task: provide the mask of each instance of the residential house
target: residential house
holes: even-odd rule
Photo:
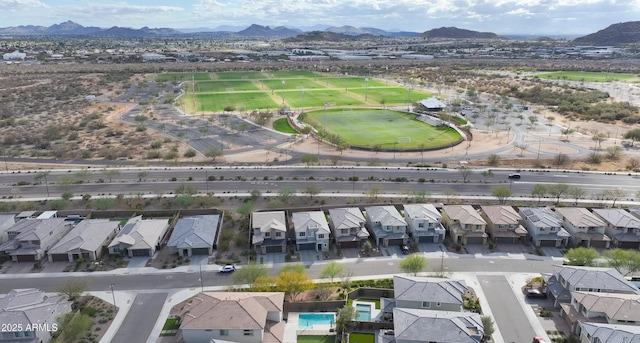
[[[551,208],[547,207],[538,208],[520,207],[519,212],[523,219],[523,224],[528,231],[531,242],[536,247],[554,247],[558,248],[567,246],[570,235],[562,226],[562,221]]]
[[[4,214],[0,215],[0,245],[8,240],[8,234],[7,232],[8,228],[9,228],[15,224],[15,215],[11,214]]]
[[[607,343],[612,342],[631,343],[640,342],[640,327],[624,325],[617,325],[585,322],[580,324],[582,329],[581,330],[580,338],[579,342],[584,343]]]
[[[323,211],[309,211],[307,212],[296,212],[292,214],[292,221],[295,234],[296,244],[297,250],[314,250],[317,252],[329,250],[330,229],[324,213]]]
[[[386,206],[371,206],[365,208],[365,216],[369,231],[373,236],[377,245],[386,247],[395,245],[406,244],[409,237],[407,233],[407,223],[395,207],[390,205]]]
[[[59,241],[71,230],[73,226],[72,222],[65,221],[65,218],[53,218],[49,219],[26,219],[19,221],[11,227],[7,229],[8,241],[0,245],[0,253],[7,255],[11,255],[12,260],[18,262],[32,262],[39,261],[45,257],[47,251]]]
[[[442,209],[442,221],[445,227],[449,232],[449,236],[454,243],[463,245],[472,244],[486,244],[488,236],[485,231],[487,224],[478,211],[469,205],[445,205]]]
[[[612,245],[616,248],[631,249],[640,250],[640,218],[637,217],[622,209],[595,209],[592,211],[606,223],[605,232],[612,240]]]
[[[453,312],[422,310],[396,307],[393,311],[394,329],[393,331],[396,343],[440,342],[473,343],[477,343],[481,341],[484,334],[484,327],[483,327],[480,314],[469,312]],[[381,337],[381,342],[385,337]]]
[[[169,227],[168,219],[144,219],[141,215],[128,220],[119,233],[109,245],[108,249],[110,254],[124,255],[130,257],[152,257],[160,245]]]
[[[213,250],[218,245],[216,244],[221,225],[221,215],[200,215],[181,218],[177,221],[172,232],[167,245],[172,253],[176,253],[182,257],[190,257],[194,255],[209,255],[213,254]]]
[[[444,311],[463,311],[464,297],[473,296],[473,292],[466,284],[463,280],[454,280],[435,278],[414,277],[400,276],[395,275],[394,280],[395,307],[429,310]]]
[[[638,218],[640,218],[640,208],[632,208],[628,210],[630,211],[629,212],[633,215]]]
[[[286,251],[287,242],[286,233],[287,229],[285,211],[273,211],[271,212],[252,212],[251,219],[252,243],[257,253],[263,254],[270,253],[285,253]]]
[[[571,235],[572,242],[577,246],[601,248],[609,248],[611,240],[605,233],[605,229],[606,223],[597,216],[585,208],[557,208],[556,212],[563,221],[563,226]]]
[[[445,235],[445,230],[441,222],[441,214],[435,207],[433,204],[409,204],[404,206],[404,217],[408,225],[408,229],[414,241],[421,243],[440,243],[444,241]]]
[[[487,223],[487,230],[490,236],[496,244],[505,244],[526,243],[528,231],[521,225],[522,218],[512,206],[498,205],[496,206],[481,206],[481,215]]]
[[[71,312],[71,308],[72,302],[66,300],[59,294],[48,295],[37,289],[29,288],[31,289],[16,289],[12,290],[4,297],[0,299],[0,323],[4,325],[8,324],[23,328],[19,331],[5,330],[11,327],[4,327],[0,334],[0,342],[40,343],[44,343],[48,342],[55,331],[60,316]]]
[[[630,294],[640,294],[640,292],[637,287],[628,281],[614,268],[589,267],[560,265],[555,265],[553,274],[543,274],[543,278],[547,289],[547,294],[551,295],[554,301],[554,306],[558,307],[561,302],[566,303],[571,301],[571,291],[577,291],[603,293]]]
[[[240,343],[278,343],[283,342],[285,324],[283,320],[283,311],[284,293],[278,292],[203,292],[178,305],[181,310],[180,332],[185,343],[235,342]]]
[[[73,262],[82,259],[85,261],[95,261],[101,257],[104,251],[120,229],[119,222],[106,219],[86,219],[79,222],[76,226],[48,251],[48,258],[50,262],[57,261]]]
[[[571,303],[565,303],[561,304],[561,315],[569,325],[573,334],[580,335],[580,323],[585,322],[594,322],[623,325],[631,325],[640,326],[640,295],[634,294],[618,294],[587,292],[571,292]]]
[[[368,239],[370,235],[365,226],[366,220],[360,209],[356,207],[350,207],[348,208],[332,208],[328,210],[329,214],[329,225],[332,231],[336,243],[339,248],[356,248],[361,246],[362,242]]]

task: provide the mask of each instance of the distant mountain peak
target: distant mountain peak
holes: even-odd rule
[[[438,38],[461,39],[495,39],[500,38],[497,34],[489,32],[481,32],[464,29],[462,29],[455,27],[442,27],[434,29],[425,32],[419,35],[420,37],[427,38]]]
[[[604,29],[588,35],[574,39],[573,42],[577,44],[590,45],[607,45],[612,46],[636,43],[640,43],[640,21],[634,21],[630,22],[624,22],[611,25]]]

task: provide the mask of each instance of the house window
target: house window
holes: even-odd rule
[[[243,330],[243,335],[246,336],[253,336],[254,334],[252,330]]]
[[[275,235],[275,237],[281,237],[281,232],[276,232]]]
[[[301,237],[305,237],[305,232],[299,232],[298,236]]]
[[[431,307],[431,303],[428,301],[423,301],[422,303],[422,307],[425,308],[429,308]]]
[[[318,238],[320,239],[324,239],[325,237],[325,235],[323,234],[318,234]]]
[[[341,234],[345,235],[349,234],[349,229],[341,229],[340,232]]]
[[[227,336],[229,335],[229,331],[226,329],[221,329],[219,333],[220,336]]]
[[[424,223],[419,223],[418,226],[420,228],[424,228]]]
[[[269,236],[270,238],[270,232],[265,232],[264,236],[268,238]]]

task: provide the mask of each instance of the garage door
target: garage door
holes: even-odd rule
[[[389,246],[393,246],[405,243],[403,239],[389,239],[388,242]]]
[[[35,259],[35,255],[17,255],[16,257],[18,262],[35,262],[36,258]]]
[[[540,246],[549,247],[555,247],[556,245],[556,241],[554,240],[541,240],[540,242]]]
[[[315,243],[309,243],[305,244],[299,244],[298,246],[298,250],[315,250]]]
[[[640,245],[639,243],[635,242],[620,242],[619,244],[619,248],[626,249],[639,249]]]
[[[499,238],[495,238],[496,242],[496,243],[501,244],[512,244],[514,243],[514,239],[513,238],[505,237],[497,237]]]
[[[340,249],[341,248],[357,248],[358,246],[358,242],[356,241],[347,241],[343,242],[339,242]]]
[[[132,255],[135,256],[139,257],[142,256],[150,256],[150,250],[148,249],[134,249],[136,250],[132,250]]]
[[[209,255],[209,249],[207,248],[196,248],[192,249],[192,255]]]
[[[606,248],[607,241],[591,241],[591,247],[596,248]]]
[[[266,253],[282,253],[282,246],[266,246]]]
[[[67,254],[52,254],[51,257],[53,262],[68,262],[69,260],[69,258]]]
[[[434,241],[435,236],[420,236],[418,239],[419,243],[433,243]]]
[[[467,244],[482,244],[483,242],[483,238],[481,237],[468,237],[467,240]]]

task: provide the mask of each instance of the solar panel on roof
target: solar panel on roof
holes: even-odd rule
[[[523,213],[528,216],[532,215],[533,213],[534,212],[530,209],[528,208],[524,210],[523,209]]]
[[[124,226],[125,227],[121,230],[121,234],[129,234],[134,227],[135,227],[135,223],[129,223]]]

